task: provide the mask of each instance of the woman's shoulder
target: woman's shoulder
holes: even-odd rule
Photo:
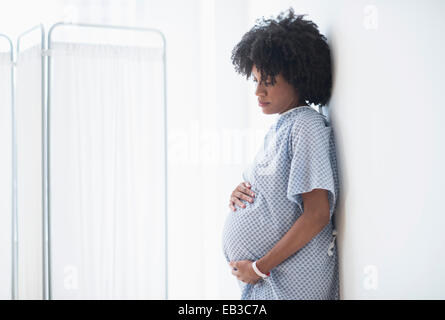
[[[305,129],[309,130],[324,127],[329,127],[330,125],[326,116],[320,113],[316,110],[311,107],[306,107],[300,112],[295,114],[291,121],[290,129],[295,132],[299,132],[300,130]]]

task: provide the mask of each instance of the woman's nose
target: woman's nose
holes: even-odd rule
[[[262,86],[258,85],[257,86],[255,91],[255,95],[260,96],[265,96],[266,94],[266,92]]]

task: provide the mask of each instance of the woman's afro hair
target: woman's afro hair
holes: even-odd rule
[[[276,19],[257,19],[253,28],[246,33],[232,51],[232,62],[237,72],[250,78],[253,65],[257,68],[261,75],[261,82],[265,82],[270,76],[272,86],[276,83],[275,76],[281,73],[285,80],[297,90],[300,99],[300,103],[304,101],[316,105],[326,105],[330,98],[332,83],[331,60],[330,49],[325,36],[320,33],[316,24],[302,18],[307,14],[295,15],[291,7],[286,16],[282,11]]]

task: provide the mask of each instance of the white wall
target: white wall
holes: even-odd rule
[[[342,299],[445,299],[445,255],[443,251],[445,218],[445,211],[441,197],[444,189],[445,128],[441,123],[445,113],[443,99],[445,65],[443,61],[445,50],[443,14],[445,7],[444,1],[360,1],[342,0],[333,2],[323,1],[280,1],[274,4],[274,9],[293,5],[314,20],[328,39],[333,53],[334,71],[334,89],[329,108],[336,138],[339,167],[341,178],[341,190],[337,222]]]
[[[443,39],[445,3],[441,1],[342,1],[337,3],[328,33],[335,57],[335,88],[331,104],[334,124],[336,128],[343,184],[339,226],[339,238],[342,286],[342,299],[445,298],[445,255],[442,249],[444,240],[445,212],[441,198],[444,185],[445,172],[443,165],[445,159],[444,130],[440,120],[444,118],[443,85],[445,43]]]

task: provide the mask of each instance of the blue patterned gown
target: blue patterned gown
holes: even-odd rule
[[[247,206],[228,213],[222,234],[223,250],[226,261],[256,260],[264,256],[286,233],[303,213],[304,208],[301,194],[316,189],[327,189],[330,208],[330,223],[302,248],[271,270],[270,278],[261,279],[255,284],[250,284],[237,280],[241,289],[241,300],[256,300],[331,299],[339,300],[339,283],[337,253],[335,242],[335,212],[339,189],[334,137],[333,131],[326,117],[309,106],[299,106],[280,114],[265,136],[264,142],[251,165],[243,173],[244,181],[250,183],[255,196],[253,203],[241,200]]]

